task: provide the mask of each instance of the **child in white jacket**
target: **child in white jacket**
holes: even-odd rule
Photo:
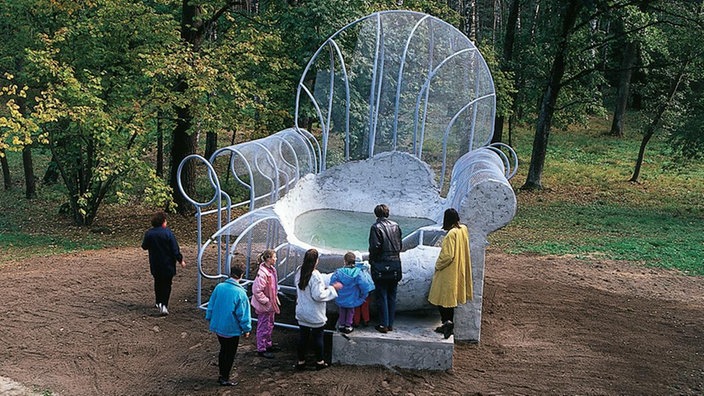
[[[294,367],[298,370],[304,370],[306,363],[305,358],[308,348],[309,338],[313,338],[313,347],[316,357],[316,370],[320,370],[329,366],[324,360],[323,345],[323,335],[324,327],[327,321],[326,312],[326,302],[337,298],[337,291],[343,287],[338,281],[326,287],[322,274],[316,269],[318,262],[318,250],[310,249],[305,254],[303,263],[295,275],[295,281],[297,293],[296,316],[299,326],[299,336],[297,350],[298,361]]]

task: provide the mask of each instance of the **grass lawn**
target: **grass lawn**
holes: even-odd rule
[[[638,183],[630,183],[640,142],[640,136],[635,135],[620,139],[603,135],[609,124],[602,121],[591,124],[587,128],[552,132],[542,180],[544,189],[537,192],[521,191],[520,187],[525,182],[530,159],[532,136],[528,130],[520,131],[513,144],[521,161],[518,173],[511,181],[518,198],[518,212],[512,223],[489,237],[495,248],[514,253],[529,252],[539,254],[573,255],[586,258],[596,256],[612,259],[635,261],[647,265],[678,269],[690,274],[704,275],[704,194],[704,164],[678,165],[671,162],[666,141],[662,138],[654,138],[648,146]]]

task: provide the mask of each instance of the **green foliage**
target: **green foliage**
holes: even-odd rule
[[[534,252],[539,254],[572,255],[634,261],[653,266],[678,269],[690,274],[704,275],[704,266],[700,260],[704,255],[704,205],[701,198],[704,194],[704,166],[700,163],[675,170],[668,166],[670,160],[667,140],[663,137],[655,139],[644,164],[645,176],[641,183],[627,183],[640,142],[638,136],[628,134],[625,140],[604,136],[603,132],[608,129],[607,123],[596,119],[591,122],[588,130],[574,130],[553,134],[553,141],[548,153],[548,169],[545,174],[545,190],[538,192],[518,192],[518,212],[513,221],[505,228],[490,236],[491,241],[499,248],[514,253]],[[522,128],[517,136],[516,148],[520,158],[528,158],[530,151],[530,132]],[[523,162],[514,181],[528,170]]]
[[[65,238],[59,236],[39,235],[32,235],[20,232],[12,232],[0,234],[0,245],[15,259],[25,258],[37,255],[42,256],[82,250],[89,250],[102,248],[106,245],[99,243],[93,243]]]
[[[669,137],[670,144],[673,152],[673,156],[677,163],[681,164],[704,160],[704,99],[701,94],[694,94],[695,90],[692,90],[687,93],[690,99],[687,106],[682,110],[680,122],[676,123]],[[703,81],[698,84],[698,92],[701,92]]]
[[[124,193],[120,188],[127,186],[126,177],[138,179],[149,174],[140,174],[135,164],[146,141],[141,139],[147,129],[151,106],[144,90],[146,83],[142,56],[164,46],[171,17],[150,13],[147,6],[121,0],[103,0],[89,3],[58,3],[44,11],[53,23],[41,30],[11,37],[10,42],[26,44],[24,50],[15,55],[16,72],[29,87],[18,90],[11,86],[3,91],[9,99],[6,104],[11,122],[0,122],[0,131],[4,133],[3,140],[10,150],[19,150],[35,141],[48,145],[64,181],[74,221],[78,224],[91,224],[105,195],[116,196],[118,201]],[[42,7],[43,0],[28,0],[20,3],[28,12],[15,11],[20,18]],[[29,91],[39,93],[21,106],[13,105]],[[25,138],[15,138],[22,133]]]
[[[497,115],[509,116],[513,113],[514,99],[517,93],[514,83],[515,73],[513,72],[501,70],[497,56],[494,51],[494,48],[486,45],[480,45],[479,49],[487,64],[491,72],[493,80],[497,99],[496,108]]]
[[[704,15],[698,2],[673,2],[664,10],[657,9],[642,18],[647,22],[658,21],[647,29],[642,42],[642,59],[645,66],[643,70],[645,77],[641,83],[635,85],[636,92],[644,99],[645,115],[650,122],[656,122],[661,113],[663,118],[656,125],[658,131],[663,130],[668,135],[674,161],[679,165],[703,158],[704,140],[702,113],[704,106],[702,102],[701,93],[704,82],[704,43],[701,39],[701,29],[704,24]],[[677,88],[672,95],[673,87]]]

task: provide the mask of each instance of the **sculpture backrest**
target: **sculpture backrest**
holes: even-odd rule
[[[452,25],[429,15],[408,11],[385,11],[375,13],[349,24],[330,37],[313,56],[301,77],[296,98],[296,126],[300,131],[309,126],[318,143],[319,171],[346,161],[364,159],[385,151],[403,151],[414,155],[429,164],[436,174],[440,189],[446,187],[454,162],[467,152],[490,143],[493,132],[495,101],[493,81],[486,63],[473,43]]]

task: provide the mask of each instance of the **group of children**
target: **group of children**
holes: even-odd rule
[[[326,302],[335,300],[339,314],[337,330],[348,335],[359,324],[366,326],[370,322],[369,305],[370,293],[375,288],[367,265],[362,262],[360,255],[350,252],[344,254],[344,266],[336,270],[327,283],[316,268],[318,263],[318,251],[310,248],[305,254],[302,266],[298,269],[295,278],[297,294],[296,317],[299,327],[296,370],[306,369],[305,357],[311,340],[316,359],[315,369],[320,370],[328,366],[323,357],[323,335],[326,322]],[[229,280],[216,285],[210,298],[205,317],[210,323],[210,330],[217,335],[221,347],[219,354],[219,384],[223,386],[233,386],[238,383],[229,379],[240,336],[248,337],[252,329],[250,304],[257,316],[256,344],[258,356],[273,359],[279,348],[274,345],[272,339],[275,315],[280,313],[280,302],[278,298],[278,280],[275,265],[277,259],[275,251],[268,249],[259,254],[259,267],[252,285],[252,295],[250,299],[240,282],[244,269],[242,265],[232,265]]]
[[[314,248],[305,253],[303,263],[296,272],[295,281],[297,294],[296,315],[300,330],[297,350],[298,360],[295,366],[297,370],[306,369],[305,358],[310,339],[317,358],[315,366],[317,370],[328,367],[323,358],[323,333],[326,322],[326,302],[336,300],[339,313],[337,330],[348,335],[359,324],[367,325],[370,319],[369,312],[370,292],[376,289],[380,297],[380,319],[387,322],[375,326],[382,334],[392,330],[396,285],[400,279],[400,264],[399,257],[401,236],[397,224],[388,220],[388,206],[381,204],[374,209],[378,219],[370,233],[370,262],[372,257],[372,234],[377,224],[385,222],[395,227],[398,246],[394,250],[398,264],[397,276],[387,284],[391,286],[390,292],[385,289],[383,278],[375,285],[367,265],[362,262],[360,255],[349,252],[344,256],[344,266],[335,271],[327,283],[317,268],[319,254]],[[280,313],[280,302],[278,298],[277,258],[274,250],[267,249],[261,253],[258,260],[259,268],[252,286],[251,300],[240,282],[245,270],[243,265],[232,265],[229,278],[215,287],[208,303],[206,318],[210,323],[210,330],[217,335],[221,347],[219,355],[219,383],[224,386],[233,386],[237,384],[229,379],[240,336],[249,337],[252,328],[250,306],[254,308],[258,321],[256,337],[257,352],[260,357],[272,359],[278,348],[271,342],[275,315]],[[473,299],[472,269],[467,226],[461,224],[458,212],[453,208],[447,208],[444,213],[443,228],[448,233],[443,240],[427,300],[438,308],[442,325],[435,330],[448,339],[454,332],[454,311],[457,306]],[[176,272],[176,262],[186,266],[175,237],[168,227],[165,212],[158,212],[152,218],[152,228],[145,233],[142,248],[149,251],[150,270],[153,276],[156,305],[161,315],[167,315],[172,279]],[[383,309],[385,293],[392,308]],[[375,276],[379,278],[379,270],[375,268]]]

